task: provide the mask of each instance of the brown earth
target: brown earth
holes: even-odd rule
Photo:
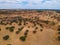
[[[6,10],[8,11],[3,10],[1,11],[0,12],[0,45],[60,45],[60,40],[58,40],[58,36],[60,36],[60,34],[58,34],[59,30],[58,32],[58,26],[60,26],[60,13],[58,13],[55,11],[47,11],[37,12],[36,10],[30,11],[32,10],[28,11],[25,10],[21,11],[23,10],[19,11],[10,11]],[[22,41],[20,38],[21,36],[25,36],[24,33],[25,35],[26,30],[28,30],[28,34],[26,36],[27,36],[25,40],[26,41]],[[9,35],[9,38],[6,40],[3,39],[4,35],[5,36],[8,35]],[[13,30],[12,32],[11,29],[5,29],[8,27],[13,27],[12,26],[14,27]],[[20,32],[17,34],[16,35],[16,30],[17,32],[19,27],[20,28]]]

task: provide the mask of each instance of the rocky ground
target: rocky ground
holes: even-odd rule
[[[60,43],[60,13],[59,13],[55,11],[41,11],[31,10],[33,11],[29,10],[28,11],[26,10],[21,11],[23,10],[20,11],[13,10],[15,11],[13,11],[9,10],[11,11],[6,10],[8,11],[3,10],[1,11],[0,12],[0,45],[60,45],[59,41]]]

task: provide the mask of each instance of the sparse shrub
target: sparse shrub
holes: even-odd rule
[[[55,25],[55,22],[51,22],[50,26],[51,24],[52,26]]]
[[[48,24],[50,22],[47,20],[41,20],[41,22]]]
[[[4,40],[8,40],[9,39],[9,35],[5,35],[3,38]]]
[[[60,34],[60,32],[57,33]]]
[[[18,21],[16,20],[12,20],[12,24],[13,22],[18,23]]]
[[[1,27],[0,30],[1,32]]]
[[[38,27],[34,28],[37,29],[38,29]]]
[[[60,41],[60,36],[58,36],[58,40]]]
[[[6,27],[7,31],[9,28],[10,27]]]
[[[13,26],[9,27],[6,27],[7,31],[9,29],[10,32],[13,32],[15,27]]]
[[[47,20],[42,22],[44,22],[44,23],[48,24],[50,22]]]
[[[60,27],[58,27],[58,31],[60,31]]]
[[[30,30],[26,30],[24,34],[26,37],[27,35],[29,31]]]
[[[40,25],[43,29],[43,25],[41,24]]]
[[[29,30],[26,30],[26,32],[29,32]]]
[[[30,26],[27,27],[30,28]]]
[[[18,28],[19,32],[20,31],[25,27],[20,27],[22,28]]]
[[[33,31],[34,35],[37,31],[35,30]]]
[[[37,10],[37,12],[43,12],[43,10]]]
[[[35,26],[36,26],[35,22],[34,25]]]
[[[21,36],[20,39],[21,41],[25,41],[26,39],[26,37],[25,36]]]
[[[4,25],[3,21],[1,21],[0,24],[3,25]]]
[[[10,32],[13,32],[15,27],[13,26],[12,26],[9,28]]]
[[[23,24],[19,23],[18,26],[19,24],[19,26]]]
[[[16,34],[19,34],[20,31],[16,31]]]
[[[41,33],[43,30],[44,29],[40,29]]]

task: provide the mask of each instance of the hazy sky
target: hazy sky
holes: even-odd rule
[[[60,0],[0,0],[0,9],[60,9]]]

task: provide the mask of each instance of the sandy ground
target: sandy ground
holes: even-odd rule
[[[58,21],[56,20],[58,19],[50,18],[50,16],[38,15],[40,16],[35,15],[31,15],[32,17],[36,16],[39,17],[40,20],[47,20],[56,22],[57,24],[55,26],[47,25],[43,23],[42,23],[44,28],[43,29],[42,33],[40,30],[42,28],[38,25],[37,24],[38,29],[35,31],[37,31],[34,35],[33,31],[35,30],[35,27],[31,27],[34,25],[31,23],[29,21],[27,25],[22,25],[20,26],[16,23],[12,23],[12,25],[7,24],[9,25],[0,25],[1,30],[0,33],[0,45],[5,45],[9,44],[14,45],[60,45],[60,41],[57,40],[58,34],[57,35],[58,30],[57,32],[57,26],[60,25],[60,22]],[[19,37],[24,35],[24,32],[27,30],[29,30],[26,40],[25,42],[24,40],[24,42],[19,39]],[[10,32],[9,30],[5,30],[7,29],[5,28],[11,26],[15,26],[14,31],[15,32]],[[16,34],[16,32],[18,29],[19,28],[23,26],[24,27],[20,33],[18,34]],[[9,35],[11,37],[7,40],[3,40],[3,36],[6,36],[4,35]],[[20,15],[25,18],[26,16],[26,18],[30,18],[30,16],[25,15],[27,16]],[[13,18],[15,16],[13,15],[12,15]],[[19,15],[14,15],[16,16],[17,16]],[[30,26],[30,28],[27,27]],[[3,15],[2,17],[4,17]],[[48,20],[48,18],[49,18],[49,19]],[[59,23],[57,23],[57,22],[58,22]],[[51,27],[51,28],[50,29],[50,27]]]

